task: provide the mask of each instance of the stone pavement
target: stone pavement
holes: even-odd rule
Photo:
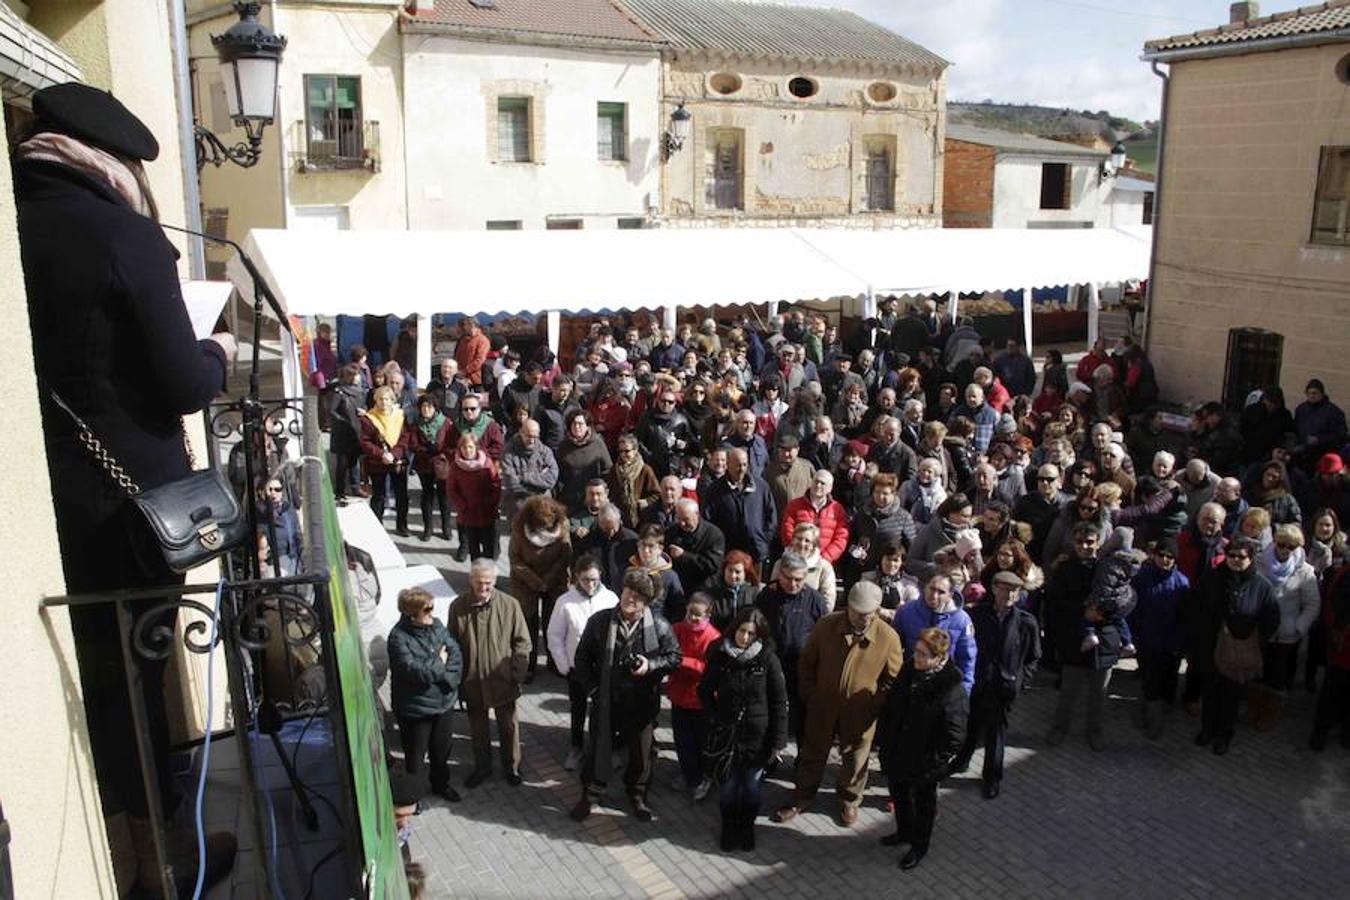
[[[565,815],[580,794],[575,777],[561,768],[567,751],[568,707],[563,680],[543,672],[520,701],[525,784],[512,789],[498,775],[473,792],[461,788],[470,766],[466,719],[457,717],[454,782],[465,798],[454,806],[435,799],[414,822],[413,855],[429,869],[431,897],[572,897],[693,898],[734,896],[813,900],[833,896],[891,897],[911,888],[944,896],[1053,897],[1344,897],[1350,877],[1350,754],[1333,739],[1322,755],[1306,750],[1313,697],[1299,689],[1292,695],[1287,716],[1275,732],[1260,735],[1242,724],[1229,754],[1221,759],[1191,744],[1198,722],[1178,708],[1160,742],[1147,741],[1131,724],[1138,678],[1123,667],[1113,680],[1106,718],[1108,747],[1094,754],[1083,740],[1080,720],[1064,745],[1050,749],[1044,740],[1056,694],[1047,677],[1020,699],[1012,720],[1003,792],[994,802],[980,798],[978,752],[968,774],[944,782],[932,849],[920,867],[906,874],[897,868],[898,853],[877,844],[894,826],[885,809],[885,785],[876,769],[858,822],[851,830],[838,826],[830,772],[814,809],[786,826],[759,819],[757,852],[726,854],[717,848],[718,818],[715,793],[698,806],[669,786],[678,777],[666,710],[657,733],[659,756],[650,801],[658,818],[645,826],[630,818],[621,798],[578,825]],[[411,564],[436,564],[458,591],[465,589],[467,565],[454,563],[444,542],[394,538]],[[765,790],[765,814],[787,800],[789,783],[773,779]]]

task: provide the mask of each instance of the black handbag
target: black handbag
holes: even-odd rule
[[[54,391],[49,396],[74,422],[80,442],[118,488],[141,513],[166,565],[175,572],[182,574],[219,556],[243,543],[249,534],[247,519],[222,473],[215,469],[195,470],[184,478],[147,490],[141,489],[104,446],[91,429]],[[195,469],[195,463],[184,432],[184,446],[191,466]]]
[[[738,755],[737,742],[739,738],[740,726],[745,714],[745,707],[743,704],[735,719],[730,722],[716,722],[712,724],[706,736],[701,752],[705,771],[719,784],[726,781],[737,761]]]

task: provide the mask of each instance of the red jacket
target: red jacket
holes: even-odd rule
[[[1177,551],[1176,566],[1187,578],[1194,587],[1200,582],[1202,560],[1204,548],[1197,540],[1191,528],[1184,528],[1177,538]],[[1225,558],[1224,552],[1221,548],[1214,556],[1211,567],[1216,567],[1224,562]]]
[[[837,500],[828,499],[824,507],[817,513],[807,494],[790,501],[784,509],[780,530],[780,539],[785,547],[790,545],[795,528],[800,522],[809,522],[816,525],[820,530],[819,540],[821,556],[833,564],[842,556],[848,545],[849,531],[847,510]]]
[[[406,472],[406,464],[409,454],[410,426],[406,419],[397,443],[388,448],[394,457],[394,465],[385,464],[383,454],[387,445],[373,422],[364,415],[361,419],[359,442],[363,457],[366,471],[372,477],[381,477],[404,464],[403,471]]]
[[[461,338],[456,345],[455,356],[460,371],[472,385],[480,385],[482,381],[481,375],[483,367],[486,362],[490,348],[490,342],[487,336],[480,331],[473,335]]]
[[[1001,414],[1008,408],[1011,400],[1010,392],[996,376],[992,382],[986,396],[986,402],[997,412]]]
[[[1093,384],[1092,376],[1094,371],[1102,365],[1110,365],[1109,355],[1098,355],[1094,352],[1090,351],[1080,360],[1075,369],[1075,375],[1077,380],[1089,386]]]
[[[591,412],[595,430],[601,434],[609,451],[614,455],[617,451],[617,441],[627,429],[630,407],[616,397],[612,397],[592,405]]]
[[[419,476],[433,474],[434,467],[433,458],[437,455],[446,454],[449,435],[454,430],[452,421],[446,418],[433,441],[428,441],[415,420],[409,423],[405,430],[409,437],[409,449],[412,455],[413,469]]]
[[[458,525],[465,527],[485,527],[493,525],[497,521],[501,496],[501,483],[497,464],[490,456],[486,456],[486,464],[476,470],[466,470],[456,463],[456,454],[450,454],[450,476],[446,484],[446,491],[452,507],[458,517]],[[485,453],[480,448],[480,457]]]
[[[698,695],[698,686],[706,667],[706,656],[708,651],[721,637],[720,632],[707,621],[700,630],[695,630],[688,622],[674,623],[673,629],[683,655],[680,665],[670,676],[668,682],[668,694],[673,707],[689,710],[702,710],[702,705]]]

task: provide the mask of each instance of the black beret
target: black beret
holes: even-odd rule
[[[76,137],[106,151],[139,160],[154,161],[159,153],[159,145],[150,130],[118,100],[109,93],[77,82],[71,82],[42,89],[32,94],[32,106],[40,128]]]

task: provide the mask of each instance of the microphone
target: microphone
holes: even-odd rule
[[[194,236],[221,246],[227,246],[234,249],[254,283],[255,289],[267,302],[284,330],[294,338],[296,337],[285,311],[252,260],[238,243],[232,240],[161,222],[160,226],[166,229]]]

